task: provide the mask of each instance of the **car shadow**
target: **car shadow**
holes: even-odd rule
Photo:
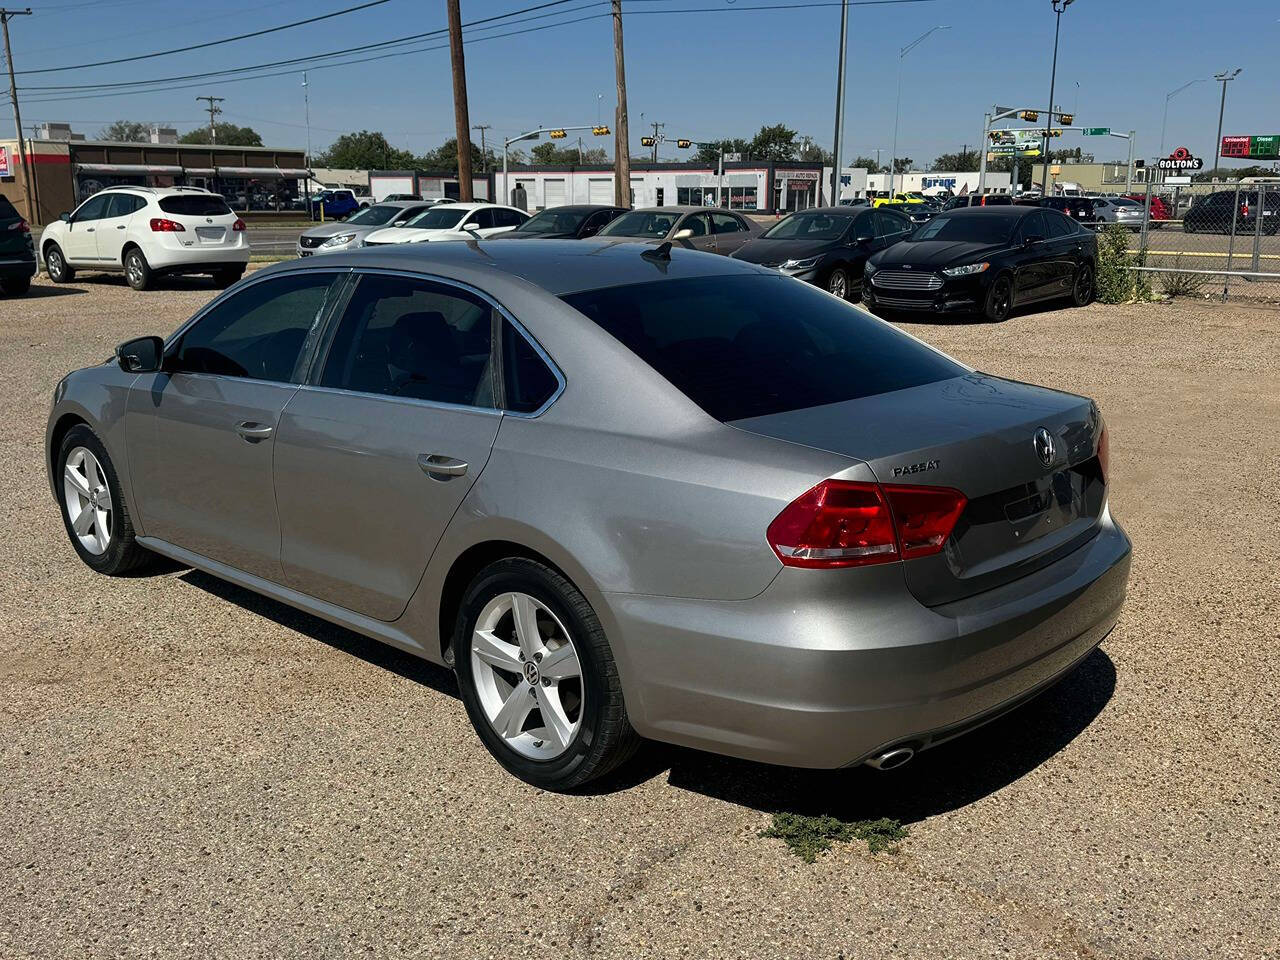
[[[645,742],[635,757],[616,771],[573,791],[576,796],[603,795],[628,790],[666,774],[669,786],[760,811],[834,816],[849,821],[888,817],[907,824],[967,806],[1025,776],[1066,747],[1100,714],[1115,692],[1115,664],[1103,650],[1095,649],[1072,671],[1046,691],[993,722],[921,754],[900,769],[882,772],[863,766],[841,770],[805,770],[745,761],[654,742]],[[184,582],[370,664],[456,699],[459,694],[453,671],[190,567],[179,578]]]
[[[198,275],[187,276],[183,275],[160,275],[152,278],[145,291],[138,291],[139,295],[160,291],[211,290],[219,290],[210,277]],[[128,283],[121,273],[100,273],[99,274],[77,275],[73,283],[91,286],[106,286],[128,288]]]
[[[0,294],[0,299],[18,301],[85,293],[86,291],[72,287],[61,286],[39,285],[33,284],[25,294],[16,295]]]

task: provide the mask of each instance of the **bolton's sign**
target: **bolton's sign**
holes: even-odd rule
[[[1162,170],[1176,170],[1180,171],[1191,170],[1201,170],[1204,162],[1199,158],[1192,156],[1189,150],[1184,147],[1178,147],[1169,157],[1157,160],[1157,167]]]

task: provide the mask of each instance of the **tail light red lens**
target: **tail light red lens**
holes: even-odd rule
[[[185,228],[181,223],[165,218],[152,218],[150,221],[150,229],[154,232],[185,232]]]
[[[912,487],[852,481],[826,480],[809,490],[780,513],[769,526],[766,537],[779,558],[787,566],[810,568],[836,568],[872,564],[924,556],[941,551],[967,501],[963,494],[947,488]]]
[[[1108,482],[1110,457],[1109,450],[1109,432],[1104,425],[1099,441],[1097,455],[1104,483]]]
[[[1246,218],[1249,216],[1249,211],[1250,209],[1248,201],[1241,203],[1241,217]]]
[[[7,229],[11,231],[19,231],[25,233],[30,233],[30,228],[28,223],[24,220],[19,220],[16,222],[9,225]]]
[[[246,229],[246,225],[242,218],[237,218],[234,222],[231,228],[233,232],[241,232]]]

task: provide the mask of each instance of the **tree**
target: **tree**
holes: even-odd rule
[[[893,165],[893,172],[897,174],[909,172],[912,168],[913,159],[909,157],[900,157],[894,158]]]
[[[929,168],[933,171],[960,172],[971,172],[978,171],[980,167],[980,155],[979,151],[966,149],[960,152],[940,154]]]
[[[150,137],[150,124],[134,121],[118,120],[99,130],[98,139],[107,141],[126,142],[148,142]]]
[[[313,161],[316,166],[359,170],[380,169],[384,170],[415,169],[419,166],[419,159],[410,152],[393,147],[381,132],[364,130],[341,135],[330,145],[329,149],[317,155]],[[455,165],[456,169],[456,149],[455,145]]]
[[[751,145],[749,141],[739,138],[730,139],[700,143],[695,154],[690,161],[705,164],[718,164],[722,148],[725,153],[740,153],[746,160],[749,156]]]
[[[810,139],[806,138],[806,142],[799,152],[799,159],[807,162],[820,163],[825,166],[833,166],[833,154],[817,144]]]
[[[215,124],[217,145],[248,146],[263,146],[261,136],[250,127],[243,127],[230,123],[220,122]],[[180,143],[193,144],[210,144],[210,132],[207,126],[202,126],[182,135],[179,139]]]
[[[776,124],[772,126],[762,126],[751,142],[748,149],[753,159],[776,162],[796,159],[798,151],[795,141],[797,133],[783,124]]]
[[[448,139],[434,150],[426,154],[419,162],[423,169],[456,171],[458,167],[457,137]],[[487,169],[491,169],[498,165],[492,148],[488,148],[482,153],[478,145],[472,141],[471,146],[472,170],[477,173]]]
[[[548,140],[533,147],[530,152],[534,163],[545,164],[571,164],[579,162],[579,153],[577,147],[561,147],[554,141]]]
[[[861,156],[857,156],[852,163],[852,168],[863,168],[872,174],[889,172],[887,166],[878,163],[872,158]]]

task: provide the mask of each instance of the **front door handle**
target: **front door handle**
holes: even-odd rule
[[[448,456],[436,454],[420,454],[417,459],[418,466],[426,473],[436,479],[442,480],[465,475],[468,469],[468,463]]]
[[[125,230],[127,225],[123,224],[119,225],[117,225],[116,229],[121,230]]]
[[[253,443],[270,438],[273,432],[273,426],[252,421],[244,421],[236,424],[236,431],[245,441]]]
[[[91,227],[87,227],[89,228],[86,228],[86,232],[95,232],[95,228]]]

